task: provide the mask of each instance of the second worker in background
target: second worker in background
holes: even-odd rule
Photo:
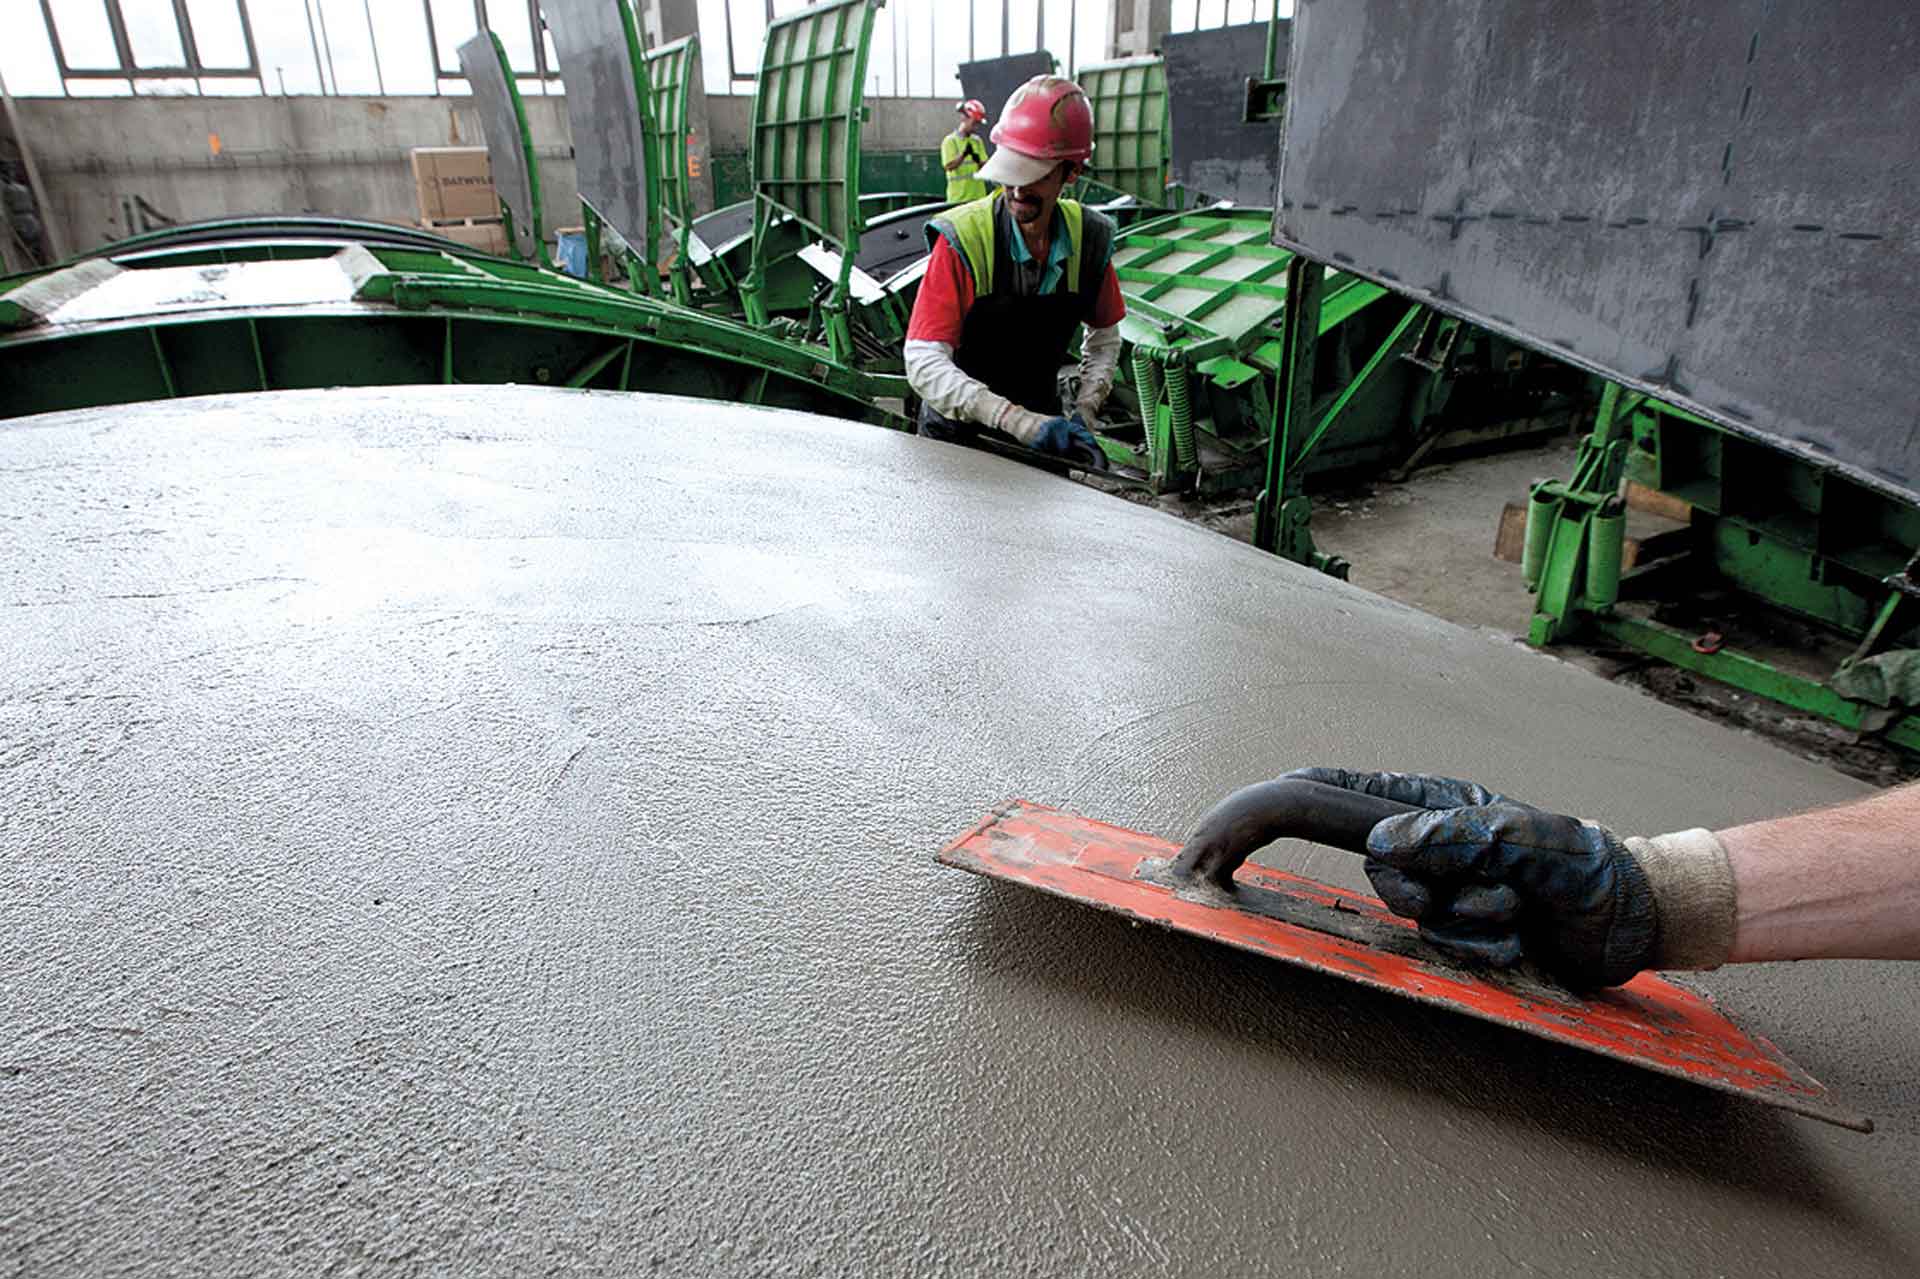
[[[1108,462],[1090,428],[1117,374],[1125,306],[1111,262],[1116,226],[1104,215],[1060,194],[1084,170],[1093,150],[1091,103],[1072,80],[1041,75],[1014,91],[991,135],[997,150],[977,175],[1001,188],[928,223],[930,258],[915,304],[904,350],[908,380],[923,402],[916,427],[922,436],[968,444],[988,432],[1092,470],[1105,470]],[[1059,372],[1082,325],[1086,327],[1074,406],[1065,409],[1058,387]]]

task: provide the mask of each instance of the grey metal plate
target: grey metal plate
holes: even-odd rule
[[[1920,59],[1920,10],[1888,0],[1781,6],[1757,0],[1701,5],[1655,0],[1604,6],[1460,0],[1439,24],[1430,10],[1392,0],[1303,5],[1296,17],[1276,241],[1357,272],[1904,497],[1920,493],[1920,366],[1910,355],[1920,334],[1920,252],[1904,221],[1920,200],[1920,101],[1911,72]]]
[[[926,228],[928,222],[953,207],[943,201],[896,212],[874,222],[863,232],[854,264],[877,281],[886,282],[895,275],[928,255]]]
[[[753,200],[744,200],[717,209],[696,219],[693,224],[694,234],[713,250],[718,250],[734,241],[751,234],[753,215]]]
[[[1035,76],[1052,74],[1056,65],[1053,54],[1043,51],[964,63],[958,67],[962,99],[979,99],[988,113],[989,125],[997,123],[1006,101],[1019,86]]]
[[[1264,74],[1267,24],[1263,22],[1167,36],[1163,41],[1171,131],[1171,168],[1174,179],[1192,192],[1245,205],[1271,208],[1275,199],[1280,127],[1278,121],[1244,122],[1242,108],[1248,78]],[[1281,64],[1284,68],[1290,23],[1282,22]]]
[[[647,180],[646,145],[632,61],[618,6],[610,0],[543,0],[542,5],[558,56],[573,139],[580,199],[633,246],[650,254],[656,240]]]
[[[532,193],[533,184],[521,121],[510,82],[510,71],[503,63],[491,31],[481,31],[457,48],[462,74],[468,80],[487,146],[489,163],[496,192],[512,213],[515,248],[520,257],[531,262],[538,260]]]

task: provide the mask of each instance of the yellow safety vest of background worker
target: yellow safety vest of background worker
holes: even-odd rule
[[[987,183],[975,176],[988,159],[985,143],[976,132],[987,121],[984,105],[976,98],[957,103],[956,109],[960,118],[955,130],[942,140],[941,161],[946,177],[946,199],[951,203],[962,203],[982,198],[988,194]]]

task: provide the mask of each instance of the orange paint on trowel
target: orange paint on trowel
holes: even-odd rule
[[[1018,800],[1002,805],[942,851],[937,861],[1418,1000],[1860,1132],[1872,1131],[1872,1120],[1830,1102],[1826,1089],[1764,1038],[1742,1030],[1706,998],[1653,973],[1643,973],[1625,985],[1586,997],[1526,971],[1503,973],[1455,967],[1425,945],[1411,922],[1393,914],[1377,899],[1248,862],[1235,870],[1230,891],[1200,880],[1182,881],[1167,872],[1180,847],[1151,836]]]

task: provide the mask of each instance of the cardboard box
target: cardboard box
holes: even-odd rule
[[[504,256],[509,252],[504,222],[496,218],[489,221],[476,220],[465,222],[434,224],[431,220],[423,219],[422,226],[433,233],[487,253]]]
[[[500,211],[485,147],[418,147],[412,149],[411,156],[420,218],[425,221],[497,217]]]

